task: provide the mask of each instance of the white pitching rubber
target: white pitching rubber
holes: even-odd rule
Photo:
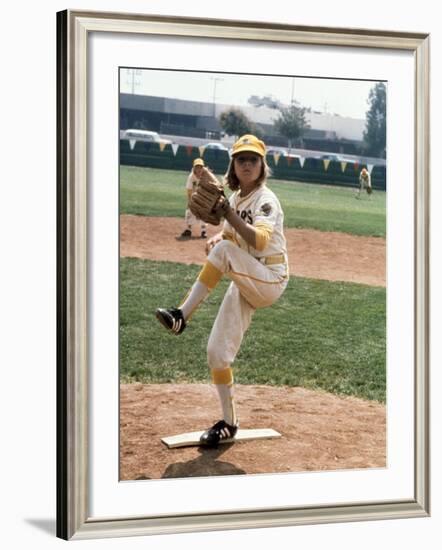
[[[239,429],[234,439],[228,439],[220,442],[220,444],[242,441],[248,441],[260,439],[273,439],[282,437],[280,433],[272,429]],[[163,438],[160,440],[169,448],[174,448],[190,446],[200,446],[200,437],[205,432],[199,431],[197,432],[191,432]]]

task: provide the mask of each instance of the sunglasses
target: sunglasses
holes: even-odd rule
[[[240,156],[235,157],[235,161],[242,165],[248,162],[254,165],[258,163],[260,157],[256,155],[250,156],[242,155],[238,155]]]

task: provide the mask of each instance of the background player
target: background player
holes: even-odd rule
[[[157,310],[156,317],[168,330],[177,335],[182,333],[191,316],[224,275],[231,280],[217,315],[208,341],[207,352],[208,362],[221,405],[223,418],[204,433],[201,438],[201,444],[217,446],[218,442],[233,439],[239,426],[234,403],[232,365],[256,309],[270,306],[281,296],[288,282],[288,266],[285,237],[283,233],[283,213],[277,196],[265,185],[269,170],[265,160],[265,144],[253,135],[245,135],[233,145],[231,162],[224,180],[233,192],[229,200],[225,199],[224,212],[225,219],[222,231],[207,241],[206,250],[208,257],[196,281],[179,308]]]
[[[360,198],[361,191],[366,191],[370,198],[372,191],[371,178],[370,174],[366,168],[364,167],[361,171],[359,177],[359,187],[358,191],[356,195],[356,198]]]
[[[184,238],[190,238],[192,235],[192,225],[197,223],[197,218],[193,215],[188,206],[191,196],[195,189],[201,175],[202,168],[204,167],[204,161],[200,157],[193,160],[193,167],[186,181],[187,203],[187,207],[185,213],[185,218],[186,228],[180,236]],[[201,232],[200,234],[201,238],[207,238],[206,223],[200,220],[200,226]]]

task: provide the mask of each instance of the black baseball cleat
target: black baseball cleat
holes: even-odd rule
[[[160,308],[156,310],[156,317],[164,327],[176,335],[178,335],[182,333],[186,327],[186,323],[181,310],[176,308],[168,309],[164,309]]]
[[[226,442],[233,441],[238,429],[238,425],[233,426],[228,424],[222,419],[209,429],[203,433],[200,439],[200,443],[206,446],[213,447],[217,447],[220,442]]]
[[[202,230],[201,233],[201,238],[205,239],[206,237],[207,239],[207,234],[205,230]]]
[[[190,229],[185,229],[187,230],[184,230],[180,237],[183,238],[191,238],[192,234],[192,233]]]

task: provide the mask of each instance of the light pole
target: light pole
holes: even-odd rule
[[[295,81],[295,77],[292,77],[291,95],[291,102],[292,106],[294,102],[294,95]]]
[[[213,96],[212,100],[213,106],[213,118],[216,119],[216,105],[215,107],[216,92],[217,82],[223,81],[225,79],[218,77],[210,77],[210,81],[211,79],[213,82]],[[215,119],[213,123],[213,124],[215,128]]]
[[[141,81],[136,77],[141,77],[141,70],[139,69],[127,69],[127,74],[130,80],[129,79],[128,83],[131,87],[131,95],[135,94],[135,88],[140,85]]]
[[[216,114],[215,103],[216,96],[216,92],[217,82],[225,80],[223,78],[217,77],[210,77],[210,81],[211,79],[213,82],[213,100],[212,98],[213,106],[213,115],[215,118]]]

